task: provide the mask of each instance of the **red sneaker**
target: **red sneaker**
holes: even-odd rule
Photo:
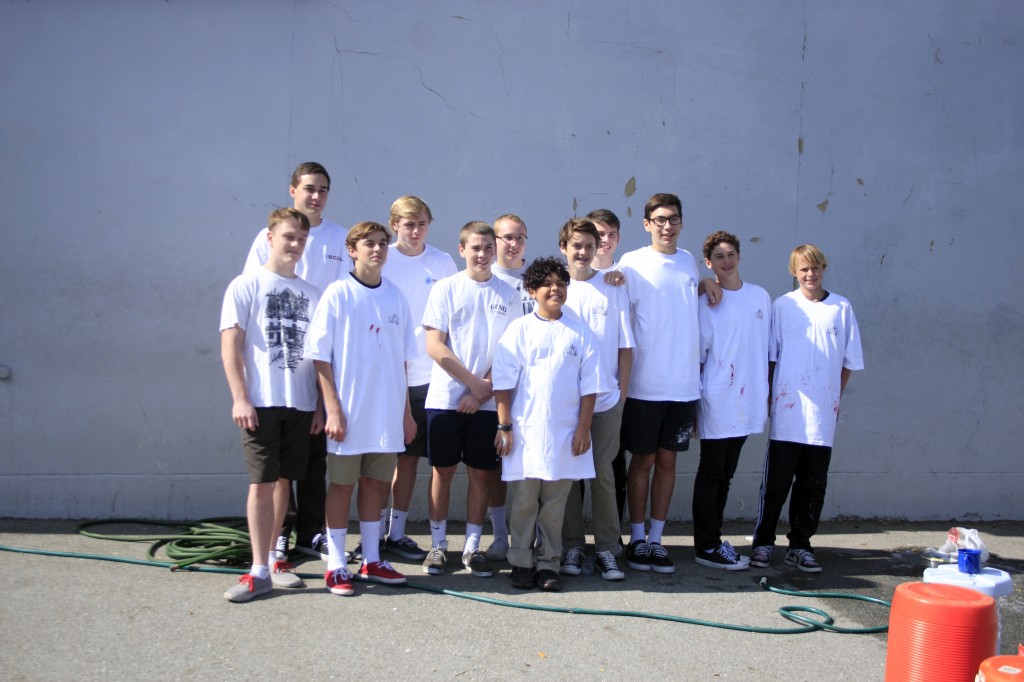
[[[380,562],[363,563],[359,570],[359,577],[368,581],[389,584],[402,584],[406,583],[406,577],[402,574],[398,572],[386,561],[378,561]]]
[[[331,593],[343,596],[350,596],[354,594],[354,587],[351,574],[345,566],[331,571],[327,571],[325,575],[326,586]]]

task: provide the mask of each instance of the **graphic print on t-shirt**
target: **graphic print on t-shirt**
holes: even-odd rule
[[[275,288],[268,294],[265,309],[266,325],[264,335],[271,365],[277,368],[290,370],[294,373],[302,359],[306,331],[310,318],[310,299],[301,291],[297,294],[287,287],[282,291]]]

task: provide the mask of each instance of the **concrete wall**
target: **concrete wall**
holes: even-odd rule
[[[271,207],[288,203],[287,178],[298,161],[321,160],[334,176],[327,216],[345,224],[384,217],[393,198],[409,192],[425,197],[435,212],[431,242],[454,252],[455,232],[464,221],[516,211],[530,226],[529,256],[553,253],[556,228],[573,213],[611,207],[623,220],[623,249],[641,246],[643,202],[654,191],[676,191],[684,200],[684,246],[696,254],[705,233],[726,228],[743,237],[743,275],[778,296],[793,287],[785,261],[795,243],[814,241],[830,256],[827,285],[852,300],[862,328],[867,369],[853,377],[841,414],[826,514],[921,518],[1024,518],[1022,359],[1020,220],[1024,213],[1024,4],[1008,1],[805,2],[348,2],[38,0],[0,5],[0,363],[12,371],[0,385],[0,517],[85,517],[117,515],[175,518],[242,513],[246,478],[219,359],[217,321],[223,288],[240,269],[251,240]],[[727,515],[752,516],[765,439],[749,439]],[[696,452],[681,456],[673,516],[687,519]]]

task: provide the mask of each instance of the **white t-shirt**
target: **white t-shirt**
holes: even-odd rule
[[[609,391],[598,395],[595,414],[615,408],[620,398],[620,392],[618,372],[618,350],[624,348],[633,348],[635,344],[630,323],[628,296],[624,286],[615,287],[605,282],[603,274],[598,272],[587,281],[570,280],[564,309],[571,311],[588,326],[594,335],[601,361],[601,367],[606,376],[601,384],[614,387]]]
[[[698,298],[698,280],[694,257],[682,248],[672,255],[660,254],[648,246],[623,254],[618,267],[625,276],[632,317],[632,324],[636,346],[627,397],[651,401],[691,401],[700,398]]]
[[[702,382],[701,397],[698,407],[698,431],[702,439],[718,439],[745,436],[762,431],[767,417],[768,381],[768,345],[771,323],[771,300],[765,289],[750,283],[743,283],[740,289],[735,291],[723,289],[721,302],[712,308],[703,294],[699,301],[701,378]]]
[[[328,439],[328,452],[343,455],[403,452],[405,447],[403,421],[407,392],[405,362],[416,357],[416,343],[407,301],[395,284],[384,278],[378,287],[368,287],[349,275],[328,287],[316,308],[309,326],[305,348],[306,358],[331,362],[337,390],[348,431],[342,443]]]
[[[776,363],[773,378],[770,439],[832,447],[839,408],[842,369],[861,370],[864,366],[859,329],[849,300],[831,291],[824,300],[817,302],[809,301],[798,289],[776,299],[773,305],[769,359]]]
[[[591,448],[579,456],[572,456],[572,439],[578,425],[581,396],[599,393],[610,388],[601,384],[600,356],[590,330],[576,316],[565,314],[557,321],[547,321],[531,313],[513,322],[502,337],[495,352],[492,379],[494,390],[514,390],[511,408],[513,427],[512,451],[502,459],[502,480],[509,481],[532,479],[552,480],[593,478],[595,473]]]
[[[256,407],[288,407],[303,411],[314,411],[317,403],[316,372],[312,361],[303,357],[303,346],[314,308],[321,294],[316,287],[302,279],[282,277],[262,267],[237,276],[230,284],[224,296],[220,322],[221,331],[237,326],[246,333],[243,351],[246,387],[250,402]]]
[[[399,251],[396,244],[392,244],[382,272],[383,276],[394,282],[406,297],[409,304],[412,319],[418,322],[422,318],[431,289],[436,282],[457,272],[458,270],[451,256],[445,252],[428,245],[421,254],[414,256],[406,256]],[[407,370],[409,386],[423,386],[430,382],[433,362],[426,350],[425,331],[421,325],[415,324],[415,330],[418,352],[417,358],[409,363]]]
[[[521,297],[522,311],[524,315],[534,311],[535,302],[523,285],[523,274],[528,266],[524,259],[524,264],[517,268],[511,269],[504,268],[495,264],[491,267],[492,274],[497,276],[515,289]]]
[[[324,292],[329,284],[346,276],[351,268],[351,263],[345,244],[347,230],[339,225],[323,219],[320,225],[310,229],[303,255],[296,267],[296,274]],[[262,266],[269,258],[268,228],[263,228],[256,237],[251,247],[243,271],[248,271]]]
[[[501,279],[493,276],[485,282],[477,282],[461,271],[438,282],[431,290],[422,319],[422,325],[447,333],[446,344],[471,373],[482,379],[491,368],[494,352],[499,340],[511,322],[522,315],[519,294]],[[454,410],[468,390],[465,385],[453,378],[434,362],[425,404],[428,409]],[[481,405],[480,410],[495,411],[494,398]]]

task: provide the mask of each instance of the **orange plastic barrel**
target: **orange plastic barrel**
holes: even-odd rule
[[[1024,682],[1024,657],[1006,655],[991,657],[982,662],[977,677],[978,682]]]
[[[910,582],[899,585],[896,589],[890,613],[885,682],[962,682],[973,679],[983,661],[995,653],[998,620],[995,599],[980,592],[960,586],[935,583]]]

